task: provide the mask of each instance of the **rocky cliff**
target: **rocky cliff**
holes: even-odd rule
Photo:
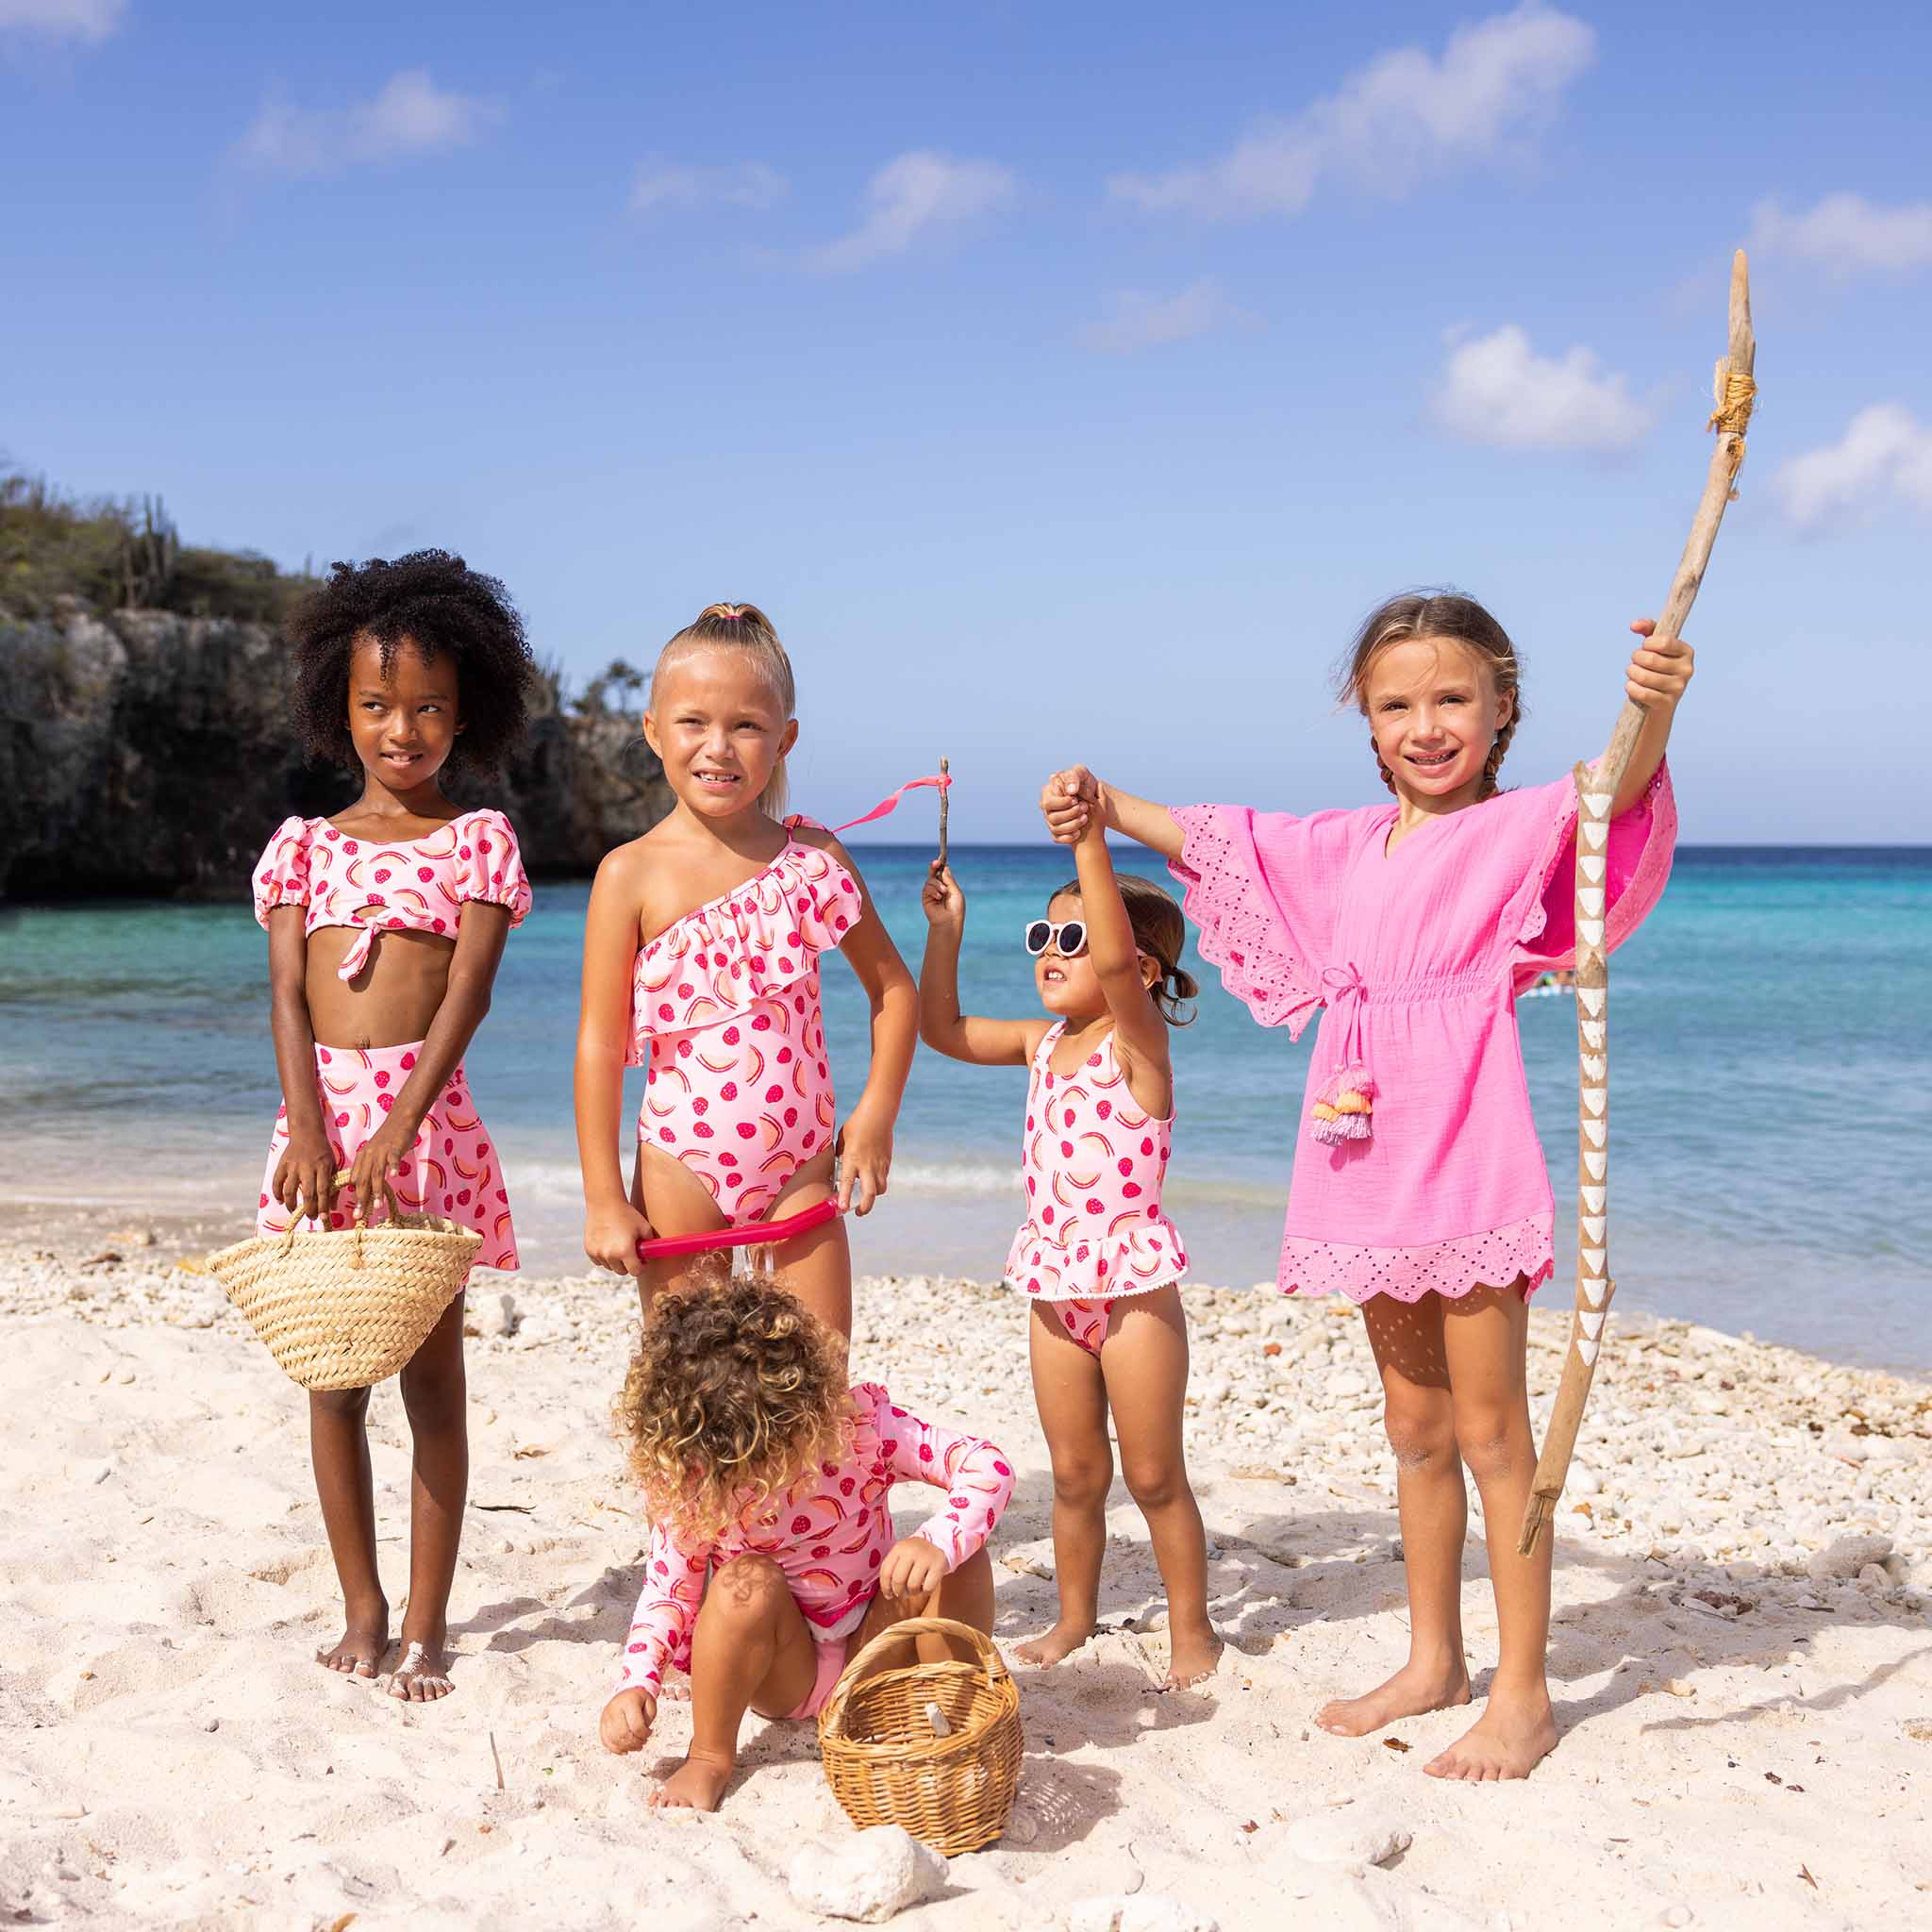
[[[97,615],[72,601],[35,623],[0,622],[0,895],[19,898],[108,894],[228,898],[244,895],[251,868],[274,825],[286,814],[338,810],[358,789],[351,774],[305,761],[286,724],[286,662],[270,628],[256,624],[132,610]],[[454,779],[449,790],[461,802],[502,807],[517,827],[527,864],[540,876],[589,875],[607,849],[647,829],[672,803],[657,760],[638,737],[635,718],[562,708],[553,686],[538,698],[525,751],[501,777]]]

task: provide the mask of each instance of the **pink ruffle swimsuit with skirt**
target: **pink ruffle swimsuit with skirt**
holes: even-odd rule
[[[348,836],[324,819],[288,818],[278,829],[258,863],[253,882],[256,916],[264,928],[278,906],[304,906],[306,935],[328,925],[359,928],[359,935],[337,971],[348,982],[363,971],[385,931],[410,930],[455,939],[467,903],[491,903],[508,908],[512,927],[522,923],[533,900],[512,827],[500,811],[465,811],[422,840],[393,844]],[[395,1191],[405,1210],[432,1212],[482,1233],[476,1266],[516,1270],[518,1252],[501,1164],[459,1064],[425,1111],[410,1152],[400,1163]],[[339,1169],[345,1169],[384,1121],[416,1064],[422,1041],[362,1049],[316,1045],[316,1078],[325,1126]],[[289,1141],[286,1104],[278,1110],[258,1198],[257,1233],[283,1233],[291,1218],[269,1191]],[[345,1191],[326,1216],[332,1228],[349,1224],[351,1203]]]
[[[1185,850],[1171,868],[1200,933],[1200,951],[1263,1025],[1286,1025],[1292,1039],[1324,1007],[1303,1107],[1277,1279],[1284,1292],[1417,1301],[1427,1292],[1458,1298],[1479,1285],[1537,1287],[1553,1273],[1554,1198],[1531,1112],[1516,1024],[1514,997],[1541,973],[1574,964],[1574,783],[1570,778],[1508,792],[1426,823],[1387,852],[1395,804],[1298,817],[1225,805],[1175,808]],[[1655,907],[1669,874],[1677,822],[1668,772],[1661,764],[1641,801],[1611,823],[1607,858],[1607,944],[1621,945]],[[1328,1145],[1316,1133],[1315,1103],[1345,1067],[1360,1064],[1374,1076],[1372,1131]]]
[[[1070,1338],[1097,1357],[1115,1302],[1176,1282],[1188,1264],[1181,1235],[1161,1208],[1160,1193],[1170,1152],[1173,1118],[1154,1119],[1136,1105],[1118,1058],[1112,1032],[1073,1073],[1057,1074],[1049,1062],[1066,1028],[1063,1021],[1049,1029],[1032,1058],[1022,1162],[1029,1209],[1011,1244],[1004,1275],[1008,1285],[1052,1307]]]
[[[699,1178],[733,1226],[765,1219],[796,1171],[833,1141],[836,1114],[821,1010],[819,954],[842,944],[861,918],[861,899],[854,876],[832,854],[792,839],[772,863],[746,883],[682,916],[639,950],[634,968],[631,1038],[625,1063],[648,1068],[638,1124],[639,1141],[673,1155]],[[814,823],[796,816],[784,822],[789,832]]]

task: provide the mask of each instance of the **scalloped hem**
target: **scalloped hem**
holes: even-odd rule
[[[1283,1294],[1317,1297],[1339,1291],[1358,1306],[1382,1294],[1410,1305],[1432,1293],[1457,1301],[1476,1289],[1522,1283],[1525,1301],[1554,1274],[1553,1214],[1541,1214],[1505,1226],[1423,1246],[1356,1246],[1285,1236],[1277,1279]]]

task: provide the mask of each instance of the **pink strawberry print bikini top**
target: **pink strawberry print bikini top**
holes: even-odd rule
[[[306,906],[305,935],[325,926],[359,927],[359,936],[337,970],[342,981],[352,980],[367,964],[377,934],[384,930],[409,930],[456,937],[463,904],[479,901],[507,907],[512,927],[522,923],[533,900],[513,829],[501,811],[485,809],[464,812],[419,841],[391,843],[347,835],[322,818],[289,817],[271,839],[253,875],[256,918],[266,928],[272,911],[284,905]]]

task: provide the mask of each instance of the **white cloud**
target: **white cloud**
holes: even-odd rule
[[[789,183],[776,170],[756,160],[724,167],[693,166],[654,159],[641,163],[634,175],[629,204],[633,212],[646,213],[666,208],[686,208],[710,203],[753,209],[771,208],[789,192]]]
[[[1015,195],[1016,178],[1007,167],[988,160],[957,160],[933,151],[913,151],[897,157],[875,173],[866,190],[869,211],[858,228],[844,238],[810,252],[810,264],[824,271],[850,270],[906,250],[922,231],[935,225],[967,220],[1008,205]]]
[[[372,100],[338,108],[303,108],[279,100],[267,101],[234,150],[239,158],[266,172],[301,175],[331,175],[349,166],[434,153],[467,144],[500,116],[497,108],[481,98],[439,90],[425,69],[396,73]]]
[[[1538,356],[1523,327],[1507,324],[1487,336],[1453,347],[1444,373],[1430,400],[1431,413],[1440,426],[1463,440],[1503,448],[1615,452],[1629,449],[1649,431],[1655,410],[1631,396],[1626,376],[1604,370],[1592,351],[1577,345],[1558,358]]]
[[[1244,317],[1213,279],[1202,279],[1171,297],[1162,298],[1137,291],[1120,291],[1109,298],[1110,314],[1105,319],[1084,325],[1075,336],[1081,346],[1095,352],[1124,354],[1184,341]]]
[[[11,29],[57,40],[74,39],[98,45],[119,29],[126,15],[128,0],[0,0],[0,33]]]
[[[1871,511],[1893,497],[1932,511],[1932,431],[1901,404],[1888,403],[1867,407],[1853,417],[1841,440],[1788,460],[1774,475],[1774,487],[1789,520],[1802,531],[1814,532]]]
[[[1787,213],[1775,200],[1761,200],[1753,210],[1753,248],[1815,262],[1836,277],[1845,277],[1863,272],[1894,272],[1932,266],[1932,201],[1882,208],[1853,192],[1827,195],[1807,213]]]
[[[1152,209],[1187,209],[1218,219],[1300,212],[1324,177],[1334,176],[1374,192],[1398,196],[1429,174],[1461,159],[1493,154],[1513,138],[1535,132],[1552,119],[1565,89],[1594,58],[1596,35],[1587,23],[1531,0],[1512,10],[1455,29],[1439,58],[1414,45],[1391,50],[1345,77],[1339,90],[1289,118],[1261,124],[1222,159],[1157,175],[1123,175],[1109,182],[1111,194]]]

